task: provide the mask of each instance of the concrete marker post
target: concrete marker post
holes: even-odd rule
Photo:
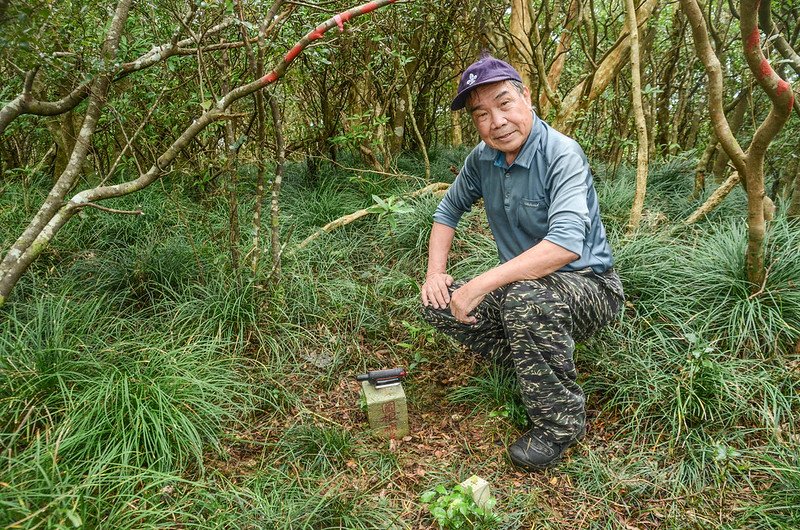
[[[386,387],[377,389],[367,381],[362,381],[361,385],[363,395],[366,401],[368,418],[371,429],[379,436],[386,438],[401,438],[409,433],[409,428],[406,397],[401,384]]]
[[[473,499],[479,508],[485,508],[491,496],[489,485],[487,481],[476,475],[473,475],[460,484],[462,488],[471,490]]]

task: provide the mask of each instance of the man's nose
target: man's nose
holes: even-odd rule
[[[492,115],[492,128],[499,128],[503,126],[507,121],[503,112],[492,112],[491,117]]]

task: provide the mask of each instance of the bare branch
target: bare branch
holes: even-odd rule
[[[89,96],[94,79],[90,79],[76,87],[67,95],[56,101],[42,101],[34,99],[30,94],[29,89],[0,109],[0,134],[1,136],[9,124],[20,115],[27,114],[43,116],[52,116],[62,114],[74,108]],[[133,73],[150,67],[169,58],[174,55],[194,53],[191,49],[179,54],[187,46],[197,42],[194,38],[190,38],[175,42],[175,35],[172,43],[154,47],[136,60],[122,64],[114,74],[113,83]],[[229,19],[211,28],[205,35],[213,35],[231,26],[236,20]],[[25,86],[34,81],[30,71],[26,76]],[[99,75],[107,75],[112,73],[107,71]]]
[[[763,54],[760,44],[760,34],[757,17],[759,1],[755,0],[743,0],[741,14],[741,33],[744,44],[744,54],[747,62],[758,83],[773,103],[770,113],[755,133],[748,150],[748,156],[759,157],[763,160],[767,147],[783,126],[790,115],[794,102],[794,93],[789,83],[779,77]]]
[[[226,108],[234,101],[268,85],[273,83],[284,74],[288,67],[303,50],[314,41],[320,39],[330,29],[337,26],[343,31],[343,25],[353,17],[369,13],[379,8],[396,2],[398,0],[376,0],[336,15],[318,26],[306,35],[287,53],[282,61],[270,72],[261,78],[231,91],[218,102],[217,107],[222,109]]]
[[[738,171],[743,175],[747,174],[745,155],[734,136],[724,113],[723,100],[722,68],[718,58],[712,48],[706,26],[705,19],[696,0],[681,0],[681,6],[686,14],[693,32],[696,51],[704,65],[709,79],[708,85],[710,114],[715,133],[720,143]]]
[[[116,214],[133,215],[143,215],[144,212],[140,209],[134,210],[123,210],[115,209],[99,205],[95,203],[85,203],[79,206],[80,208],[85,207],[91,207],[103,211]]]

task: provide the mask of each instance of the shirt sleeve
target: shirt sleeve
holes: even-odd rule
[[[471,210],[473,204],[482,196],[482,192],[479,171],[474,162],[477,157],[477,148],[467,158],[463,167],[441,201],[433,215],[434,221],[448,226],[455,229],[463,214]]]
[[[586,235],[590,232],[591,224],[587,200],[588,194],[589,173],[588,162],[579,152],[567,151],[554,160],[549,170],[550,194],[551,201],[548,211],[548,232],[544,239],[553,243],[580,256],[583,252]]]

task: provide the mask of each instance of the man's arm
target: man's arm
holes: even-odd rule
[[[450,310],[458,321],[472,324],[476,323],[476,318],[468,315],[483,299],[486,294],[500,287],[516,281],[535,279],[543,277],[559,269],[578,258],[578,255],[549,241],[544,240],[533,247],[516,257],[504,263],[481,274],[454,292],[450,301]]]
[[[551,204],[548,213],[548,233],[543,240],[523,253],[475,278],[453,293],[450,303],[450,309],[455,318],[464,323],[475,323],[476,319],[467,315],[483,300],[486,294],[499,287],[517,281],[541,278],[561,268],[579,258],[589,226],[588,207],[586,200],[588,187],[588,165],[580,147],[570,139],[565,150],[551,164],[547,178],[550,183]]]
[[[450,301],[448,286],[452,285],[453,279],[446,271],[447,260],[456,229],[441,223],[433,222],[429,243],[428,267],[425,282],[421,289],[422,302],[426,307],[430,305],[437,309],[445,309]]]

